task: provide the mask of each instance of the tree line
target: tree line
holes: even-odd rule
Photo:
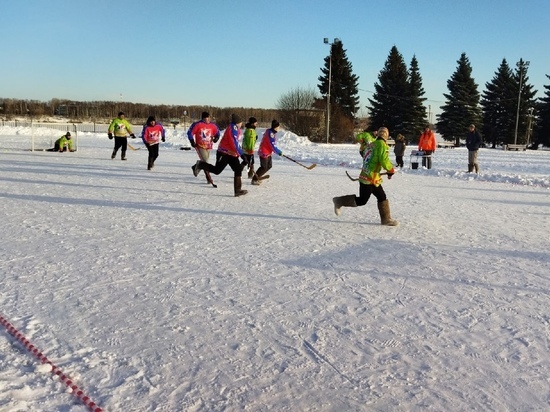
[[[138,124],[144,123],[149,116],[153,115],[161,122],[167,125],[171,123],[189,123],[200,118],[203,111],[209,112],[212,118],[221,128],[225,128],[229,122],[231,114],[236,113],[246,122],[253,115],[258,121],[260,125],[269,125],[273,119],[278,118],[278,111],[274,109],[265,109],[238,107],[222,107],[193,105],[189,106],[177,105],[153,105],[142,103],[103,101],[77,101],[55,98],[48,101],[28,100],[5,98],[0,98],[0,115],[7,120],[17,117],[24,117],[37,120],[46,117],[60,117],[67,118],[70,123],[92,122],[101,123],[109,123],[122,110],[131,122]]]
[[[353,142],[355,133],[364,128],[376,129],[382,126],[388,127],[393,136],[403,134],[409,142],[415,142],[429,121],[425,104],[426,100],[419,60],[413,56],[408,67],[397,46],[392,47],[375,84],[373,95],[369,98],[368,117],[364,119],[356,117],[360,108],[358,78],[353,72],[353,67],[347,56],[341,40],[335,39],[321,69],[317,88],[294,88],[280,97],[274,109],[231,107],[167,105],[154,105],[139,103],[104,101],[80,102],[56,98],[47,102],[0,98],[0,114],[5,118],[26,116],[33,118],[48,116],[65,116],[71,122],[108,122],[122,110],[133,123],[144,122],[151,114],[164,123],[188,123],[200,117],[201,111],[208,111],[221,129],[226,127],[232,113],[237,113],[245,122],[251,115],[258,119],[260,126],[268,126],[272,119],[277,119],[289,130],[318,142]],[[444,139],[458,145],[472,122],[481,131],[485,144],[493,146],[515,143],[524,144],[535,141],[534,148],[541,144],[550,147],[550,85],[544,85],[544,96],[536,100],[537,92],[529,82],[528,71],[529,62],[520,59],[512,70],[505,58],[481,93],[472,75],[472,68],[467,55],[463,52],[458,60],[456,69],[447,82],[448,93],[444,93],[445,101],[433,127]]]
[[[355,132],[363,128],[376,129],[382,126],[388,127],[393,135],[402,134],[411,142],[416,142],[429,120],[425,104],[426,99],[419,62],[414,55],[408,67],[397,47],[393,46],[375,84],[373,95],[369,98],[368,119],[359,119],[356,115],[359,110],[358,87],[358,77],[353,74],[352,66],[347,57],[341,41],[337,38],[331,45],[330,55],[325,58],[317,86],[320,96],[315,89],[294,88],[280,98],[277,105],[284,123],[314,141],[323,141],[328,134],[330,142],[353,142]],[[535,99],[537,92],[529,82],[528,71],[529,63],[520,58],[513,70],[504,58],[493,76],[481,93],[472,75],[472,67],[466,54],[462,53],[457,62],[457,67],[447,82],[448,92],[444,94],[445,101],[433,127],[446,140],[458,145],[472,123],[481,131],[485,144],[493,146],[515,143],[520,144],[535,142],[531,148],[535,148],[540,144],[550,147],[550,85],[544,86],[545,92],[543,97]],[[330,109],[330,123],[326,122],[327,105]]]

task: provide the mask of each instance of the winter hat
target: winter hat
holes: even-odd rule
[[[241,118],[236,114],[232,114],[231,117],[231,123],[236,124],[241,123]]]
[[[382,139],[387,140],[389,136],[389,131],[386,127],[382,127],[378,129],[378,136],[384,138]]]
[[[121,111],[121,112],[118,113],[118,115],[119,117],[123,115],[125,115],[125,113]]]
[[[153,121],[157,121],[156,120],[155,116],[149,116],[147,120],[147,124],[149,124]]]
[[[205,119],[210,117],[210,114],[208,112],[204,111],[203,113],[202,111],[201,119]]]
[[[276,120],[274,120],[276,119],[272,120],[271,124],[271,128],[274,129],[278,127],[279,127],[280,123]]]
[[[65,136],[70,138],[71,137],[71,133],[69,132],[67,132]]]
[[[250,117],[248,123],[252,125],[253,124],[257,122],[257,119],[254,117]]]

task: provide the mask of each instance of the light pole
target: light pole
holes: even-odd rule
[[[522,85],[523,75],[523,71],[527,69],[530,63],[529,61],[526,61],[523,67],[520,67],[520,75],[519,90],[518,95],[517,112],[516,119],[514,144],[517,144],[518,127],[519,123],[520,105],[521,97]]]
[[[533,125],[533,116],[534,108],[532,107],[529,108],[529,112],[528,125],[526,135],[526,144],[529,145],[530,143]]]
[[[332,60],[332,48],[333,44],[340,40],[337,38],[334,39],[333,43],[329,43],[329,39],[324,37],[324,44],[329,44],[330,48],[329,61],[329,73],[328,80],[327,103],[326,126],[326,138],[327,144],[329,143],[330,129],[330,102],[331,84],[331,80],[332,76],[331,72]]]

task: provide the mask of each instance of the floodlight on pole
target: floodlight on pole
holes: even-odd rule
[[[517,111],[516,118],[515,133],[514,144],[517,144],[518,129],[519,123],[520,105],[521,99],[522,83],[523,77],[523,73],[524,69],[526,71],[530,63],[529,61],[526,61],[523,66],[524,67],[520,67],[520,74],[519,89],[518,96]]]

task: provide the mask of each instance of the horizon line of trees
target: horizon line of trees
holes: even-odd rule
[[[100,123],[109,123],[122,110],[128,119],[137,123],[144,123],[148,117],[152,115],[165,124],[174,123],[189,123],[201,118],[202,111],[207,111],[220,128],[224,128],[228,125],[231,114],[236,113],[246,123],[251,116],[255,117],[260,124],[270,124],[273,119],[278,119],[279,112],[275,109],[263,109],[247,107],[224,107],[193,105],[155,105],[140,103],[105,101],[78,101],[56,98],[46,101],[5,98],[0,98],[0,115],[8,119],[15,117],[27,117],[33,119],[45,117],[65,117],[72,123],[79,123],[85,121]]]
[[[369,116],[366,123],[355,115],[359,111],[358,85],[359,77],[354,75],[341,40],[336,38],[331,47],[329,56],[325,57],[318,85],[320,97],[313,88],[295,88],[282,95],[277,104],[283,122],[313,141],[323,142],[327,133],[326,116],[328,99],[330,104],[329,142],[336,143],[354,141],[354,133],[362,128],[376,129],[382,126],[388,127],[392,135],[403,134],[409,142],[415,142],[428,123],[426,101],[419,62],[414,54],[408,67],[397,47],[393,46],[374,86],[375,91],[369,101]],[[469,124],[474,124],[481,133],[484,143],[493,146],[516,143],[524,145],[534,141],[533,148],[541,144],[550,147],[550,85],[544,85],[545,93],[543,97],[535,99],[537,92],[529,82],[528,71],[529,62],[520,59],[513,71],[504,58],[493,79],[485,84],[485,88],[481,94],[472,75],[472,68],[466,53],[461,53],[456,69],[447,82],[448,93],[444,93],[445,101],[432,127],[446,140],[458,144],[466,135]]]

